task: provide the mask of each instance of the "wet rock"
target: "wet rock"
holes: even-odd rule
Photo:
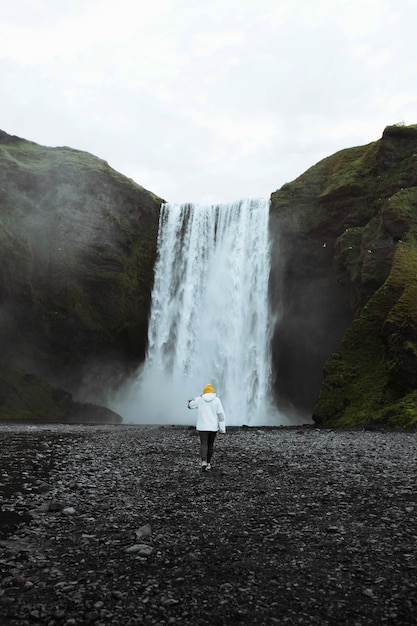
[[[151,536],[152,532],[152,530],[150,524],[146,524],[135,531],[136,538],[139,539],[143,537],[147,537]]]
[[[64,515],[69,516],[75,515],[76,511],[77,510],[73,507],[67,507],[63,509],[62,512]]]
[[[47,482],[40,481],[36,481],[35,485],[37,489],[40,493],[46,493],[51,490],[51,486],[46,483]]]
[[[52,502],[50,502],[48,506],[48,510],[51,512],[55,512],[62,511],[65,507],[66,505],[60,502],[54,501]]]
[[[125,550],[126,553],[135,553],[140,556],[149,556],[151,555],[153,551],[153,547],[150,546],[146,544],[134,544],[134,545],[127,547]]]

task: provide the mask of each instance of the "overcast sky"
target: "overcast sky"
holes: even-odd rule
[[[267,197],[284,183],[294,179],[315,163],[340,149],[379,140],[386,125],[398,123],[417,124],[417,0],[181,0],[0,0],[0,129],[47,146],[71,146],[103,158],[116,169],[170,202],[227,202],[245,197]]]

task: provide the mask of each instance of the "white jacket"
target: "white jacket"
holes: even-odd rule
[[[225,425],[225,417],[222,403],[215,393],[205,393],[198,397],[188,401],[188,409],[198,409],[196,428],[199,431],[226,432]]]

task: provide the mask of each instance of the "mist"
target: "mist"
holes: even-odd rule
[[[194,424],[196,417],[187,407],[187,400],[201,394],[205,384],[211,383],[222,401],[228,425],[273,425],[295,423],[277,410],[271,397],[271,314],[268,297],[268,285],[270,269],[268,220],[269,200],[243,200],[229,205],[164,205],[161,212],[158,242],[159,257],[155,269],[155,277],[149,326],[149,344],[147,357],[134,382],[113,396],[111,407],[130,423]]]

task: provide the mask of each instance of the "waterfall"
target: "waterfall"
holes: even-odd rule
[[[196,415],[187,409],[187,400],[201,393],[205,384],[212,383],[224,406],[228,425],[277,423],[276,416],[271,420],[270,383],[270,317],[268,303],[268,285],[270,265],[268,221],[269,215],[269,200],[244,200],[225,205],[165,204],[161,207],[158,240],[158,258],[156,263],[149,329],[147,359],[123,407],[116,406],[124,417],[137,423],[194,424]]]

